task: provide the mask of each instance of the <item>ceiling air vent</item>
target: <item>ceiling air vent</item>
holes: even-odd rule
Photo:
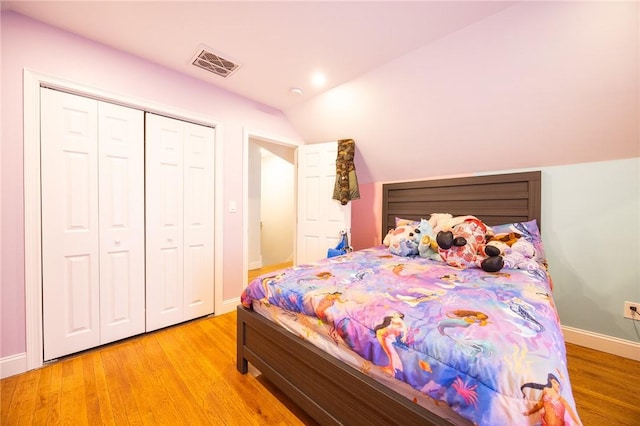
[[[235,63],[231,60],[225,58],[216,53],[213,53],[211,50],[203,48],[199,48],[191,61],[193,65],[218,75],[225,78],[228,77],[240,67],[240,65]]]

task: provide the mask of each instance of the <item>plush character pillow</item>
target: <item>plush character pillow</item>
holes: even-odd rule
[[[488,272],[497,272],[505,265],[499,249],[486,244],[488,228],[485,224],[477,219],[468,219],[452,227],[450,231],[440,231],[436,237],[439,248],[439,252],[444,262],[449,265],[461,268],[476,267],[481,268]]]
[[[496,237],[503,234],[518,234],[519,236],[533,245],[535,252],[535,260],[543,264],[546,264],[546,258],[540,233],[536,219],[525,222],[519,222],[493,226],[491,227]]]
[[[442,261],[438,248],[439,249],[434,232],[428,220],[422,219],[417,229],[419,232],[418,252],[420,257],[426,258],[438,261]]]
[[[505,242],[505,239],[514,238],[508,234],[500,234],[489,239],[487,246],[491,246],[498,249],[504,261],[504,268],[511,269],[520,269],[532,271],[541,268],[542,264],[535,259],[535,248],[533,244],[525,239],[519,237],[514,241]]]
[[[416,232],[416,227],[407,225],[405,226],[400,226],[388,232],[383,241],[383,244],[389,247],[389,251],[393,254],[406,257],[418,255],[419,232]]]
[[[511,246],[506,249],[503,256],[505,264],[505,268],[520,269],[532,271],[541,268],[541,264],[536,261],[535,256],[535,249],[532,243],[524,239],[520,239]]]

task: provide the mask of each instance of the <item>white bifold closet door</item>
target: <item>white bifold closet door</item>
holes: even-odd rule
[[[147,331],[153,330],[213,313],[214,305],[214,210],[214,151],[215,129],[153,114],[146,113],[146,263],[147,269],[146,290],[147,310],[146,315]]]
[[[41,92],[41,154],[43,313],[44,359],[48,360],[144,332],[145,328],[144,210],[144,115],[141,111],[44,88]]]

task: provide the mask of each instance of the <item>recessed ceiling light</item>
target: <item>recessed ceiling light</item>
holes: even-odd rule
[[[303,93],[302,89],[296,87],[292,87],[290,90],[290,93],[297,95],[301,95]]]
[[[323,73],[319,72],[317,72],[313,74],[312,78],[312,82],[314,86],[319,87],[324,86],[326,82],[326,77]]]

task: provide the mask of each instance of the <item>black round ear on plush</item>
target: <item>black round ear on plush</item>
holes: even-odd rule
[[[497,256],[501,254],[500,250],[498,247],[491,245],[487,245],[484,249],[486,255],[489,256]]]
[[[436,237],[436,241],[439,247],[444,250],[447,250],[453,246],[453,233],[450,231],[440,231]]]
[[[481,262],[481,267],[484,271],[489,272],[497,272],[504,267],[504,261],[502,256],[494,256],[487,258]]]

